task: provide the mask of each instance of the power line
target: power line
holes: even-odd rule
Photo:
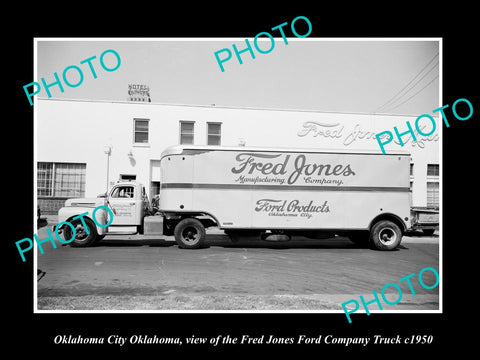
[[[434,80],[436,80],[439,76],[440,75],[436,75],[433,79],[418,91],[401,103],[394,107],[389,109],[388,111],[394,110],[395,109],[402,105],[408,101],[419,93],[431,84],[432,84]]]
[[[403,97],[407,95],[409,91],[410,91],[418,84],[432,71],[439,65],[437,64],[434,66],[427,72],[416,82],[401,96],[390,104],[391,105],[392,105],[396,102],[401,100],[402,98]],[[384,109],[381,111],[385,111],[385,106],[384,104]],[[389,106],[387,105],[386,107],[388,108]],[[380,110],[380,107],[379,109],[376,110]]]
[[[437,66],[438,66],[438,63],[433,67],[425,74],[411,87],[403,94],[402,93],[414,80],[418,78],[427,67],[438,57],[439,53],[438,53],[411,79],[401,90],[400,90],[391,98],[386,102],[375,110],[375,112],[377,112],[381,109],[387,107],[392,103],[397,101],[401,98],[403,97],[414,87],[429,73]],[[396,98],[401,94],[402,94],[397,100]]]
[[[389,104],[399,95],[425,70],[435,59],[437,56],[438,58],[439,53],[437,53],[418,73],[399,91],[390,99],[385,103],[376,110],[378,110],[388,105]],[[432,68],[429,72],[434,69]],[[420,78],[419,82],[421,80]]]

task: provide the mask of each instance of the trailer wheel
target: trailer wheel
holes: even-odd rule
[[[79,218],[70,222],[75,228],[75,239],[69,244],[73,247],[87,247],[93,244],[96,240],[98,235],[97,234],[96,226],[92,220],[88,218],[84,217],[83,219],[85,223],[86,229]],[[72,238],[72,230],[70,226],[64,226],[63,231],[65,242]]]
[[[393,250],[399,245],[402,239],[402,234],[401,230],[398,225],[391,221],[386,220],[382,220],[375,224],[372,228],[370,236],[370,242],[373,247],[378,250],[382,250],[386,251]]]
[[[205,238],[205,229],[203,225],[199,220],[192,218],[187,218],[180,221],[175,227],[174,232],[175,239],[179,247],[187,249],[197,249],[203,246]]]

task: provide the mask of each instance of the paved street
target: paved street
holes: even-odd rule
[[[312,240],[298,237],[287,243],[273,243],[243,239],[234,244],[220,230],[207,234],[206,249],[188,250],[178,248],[172,237],[140,239],[136,236],[108,236],[94,247],[86,248],[73,248],[67,245],[58,246],[56,250],[46,245],[44,254],[38,254],[38,268],[47,273],[38,283],[39,303],[43,298],[97,296],[109,298],[117,296],[177,296],[191,297],[205,295],[217,297],[274,296],[279,301],[278,310],[286,310],[283,300],[302,299],[309,310],[316,309],[315,300],[319,305],[318,309],[341,309],[341,302],[365,296],[366,301],[373,299],[372,289],[378,292],[388,283],[397,283],[403,291],[402,302],[383,310],[439,310],[439,287],[429,290],[422,288],[415,275],[411,281],[417,295],[413,297],[405,281],[398,283],[399,279],[428,267],[439,270],[439,252],[438,237],[427,237],[419,236],[405,237],[399,249],[389,252],[382,252],[358,247],[346,238],[339,237],[325,240]],[[435,283],[435,275],[429,271],[424,273],[423,282],[429,286]],[[393,302],[399,296],[391,286],[386,296]],[[37,231],[40,239],[47,238],[44,227]],[[263,310],[260,305],[254,309]]]

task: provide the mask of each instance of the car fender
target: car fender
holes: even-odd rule
[[[67,206],[59,209],[58,214],[58,223],[53,230],[60,229],[67,225],[61,223],[69,222],[75,217],[79,215],[87,213],[84,217],[88,217],[95,222],[98,235],[102,235],[106,234],[107,230],[106,226],[102,227],[97,224],[104,225],[108,223],[108,214],[106,210],[101,208],[96,211],[94,210],[97,208],[93,207],[89,207]],[[93,217],[93,212],[95,211],[95,219]]]

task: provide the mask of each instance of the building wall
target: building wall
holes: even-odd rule
[[[406,129],[405,121],[415,122],[416,117],[354,114],[325,113],[319,112],[231,108],[224,108],[212,106],[184,106],[147,103],[72,101],[39,99],[35,105],[37,128],[37,162],[63,162],[86,163],[85,197],[94,197],[107,191],[107,158],[109,163],[109,188],[122,175],[136,175],[136,180],[144,183],[150,195],[151,181],[159,180],[158,161],[164,148],[180,143],[180,121],[194,121],[194,144],[207,145],[207,122],[221,122],[221,145],[236,146],[242,143],[252,146],[373,150],[380,150],[374,134],[398,126],[399,130]],[[418,142],[409,141],[409,135],[402,138],[406,143],[403,147],[392,142],[385,149],[411,151],[413,165],[413,185],[412,198],[414,206],[426,206],[426,192],[427,164],[439,164],[439,137],[436,133],[428,138],[420,137]],[[134,144],[134,120],[136,119],[149,119],[149,144]],[[59,199],[54,206],[52,198],[44,197],[39,200],[42,211],[56,212],[55,207],[61,207],[65,199]],[[106,146],[112,149],[109,157],[104,151]]]

